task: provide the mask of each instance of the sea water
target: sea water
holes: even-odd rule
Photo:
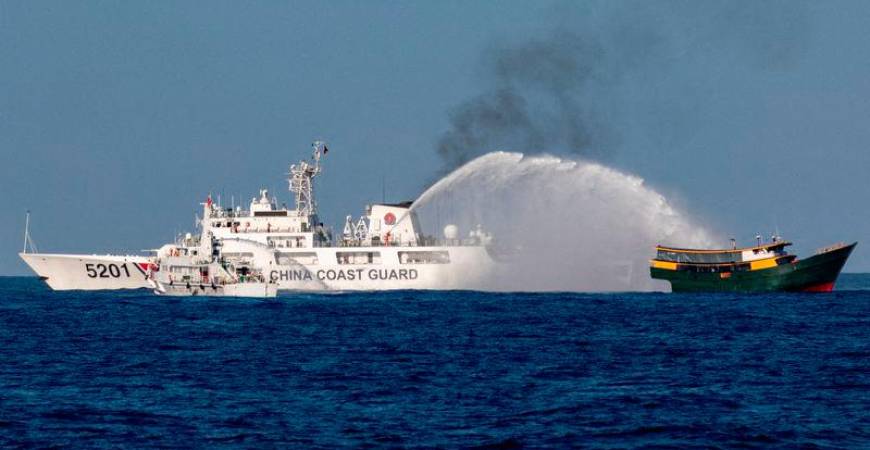
[[[488,447],[764,447],[857,448],[870,446],[870,275],[843,275],[838,291],[828,294],[731,295],[646,293],[585,294],[581,293],[380,292],[321,295],[282,294],[275,300],[158,297],[146,292],[52,292],[35,278],[0,278],[0,446],[175,447]]]

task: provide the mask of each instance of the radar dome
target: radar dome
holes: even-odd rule
[[[457,239],[459,232],[458,227],[453,224],[449,224],[445,226],[443,231],[445,239],[452,240]]]

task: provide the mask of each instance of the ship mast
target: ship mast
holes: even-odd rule
[[[29,228],[30,210],[26,211],[26,218],[24,236],[24,242],[23,249],[22,253],[27,253],[27,247],[29,231]]]
[[[314,191],[313,178],[317,176],[321,172],[320,159],[327,151],[326,143],[322,141],[315,141],[312,145],[313,149],[312,162],[304,161],[291,165],[288,176],[289,190],[295,194],[296,211],[299,216],[310,217],[317,215],[317,205],[314,196]]]
[[[29,247],[30,253],[37,253],[39,252],[30,235],[29,230],[30,214],[30,210],[26,210],[26,214],[23,249],[22,253],[26,254]]]

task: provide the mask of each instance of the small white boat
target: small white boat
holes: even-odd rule
[[[158,262],[150,272],[148,279],[156,294],[170,296],[200,296],[272,298],[277,296],[278,287],[276,283],[267,281],[259,270],[243,265],[236,265],[222,260],[214,261],[204,260],[194,254],[172,253],[168,256],[158,257]],[[177,248],[172,252],[178,252]]]

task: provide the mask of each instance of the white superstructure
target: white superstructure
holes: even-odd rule
[[[214,203],[210,196],[203,206],[200,232],[163,247],[155,257],[90,257],[86,260],[82,255],[50,255],[22,253],[22,257],[53,289],[112,289],[128,287],[149,287],[146,277],[150,264],[160,264],[160,257],[181,252],[233,265],[243,265],[255,268],[280,289],[299,291],[411,289],[476,289],[493,263],[486,248],[491,238],[480,229],[472,230],[466,238],[460,238],[455,226],[447,225],[443,239],[423,235],[418,218],[410,203],[369,205],[359,219],[347,216],[341,234],[336,235],[319,221],[313,181],[322,171],[320,162],[327,149],[323,142],[314,142],[312,158],[290,166],[288,182],[295,204],[295,208],[278,207],[277,200],[264,189],[252,199],[248,207],[226,208]],[[82,264],[118,264],[117,258],[126,258],[137,267],[138,277],[94,278]]]

